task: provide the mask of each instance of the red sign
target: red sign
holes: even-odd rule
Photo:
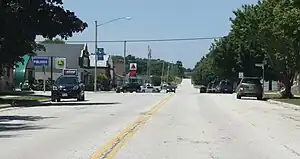
[[[136,71],[137,69],[137,63],[130,63],[130,71]]]
[[[129,73],[129,77],[135,76],[136,75],[136,71],[130,71]]]

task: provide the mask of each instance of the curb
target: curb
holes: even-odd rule
[[[6,104],[0,105],[0,109],[13,108],[17,108],[29,106],[43,106],[51,104],[50,100],[51,101],[52,100],[47,99],[45,100],[41,100],[29,102],[16,104],[17,105],[12,106],[12,104]]]
[[[288,109],[292,109],[296,111],[300,111],[300,106],[293,104],[282,102],[274,100],[268,99],[270,100],[265,101],[267,102],[271,104],[272,104],[276,105],[281,106]]]

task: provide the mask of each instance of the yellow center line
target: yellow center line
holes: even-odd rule
[[[167,97],[160,101],[156,104],[148,111],[144,114],[141,115],[136,118],[133,123],[128,126],[122,131],[108,142],[101,148],[96,152],[93,154],[91,159],[112,159],[117,153],[117,152],[125,143],[127,141],[144,125],[153,115],[155,113],[166,103],[170,100],[173,95],[172,93],[172,95],[168,95]]]

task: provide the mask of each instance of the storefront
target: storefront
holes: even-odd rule
[[[33,81],[35,78],[35,71],[33,62],[31,57],[27,55],[26,55],[22,57],[24,61],[22,64],[22,62],[18,62],[15,67],[14,70],[14,84],[16,89],[18,89],[20,88],[20,84],[27,80],[29,81]]]

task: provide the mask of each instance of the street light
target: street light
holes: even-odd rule
[[[116,18],[100,24],[99,25],[97,21],[95,21],[95,61],[94,76],[94,92],[98,91],[97,90],[97,62],[98,48],[97,44],[98,40],[97,41],[98,31],[98,27],[102,26],[106,24],[107,24],[120,20],[131,20],[131,17],[119,17],[121,18]]]

